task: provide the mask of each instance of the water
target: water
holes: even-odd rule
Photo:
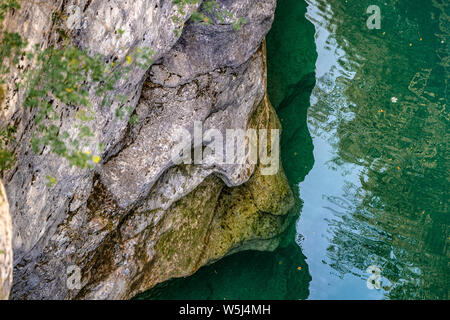
[[[316,85],[312,92],[307,124],[313,137],[315,165],[305,181],[300,184],[304,205],[301,218],[297,224],[297,232],[305,238],[300,245],[307,259],[312,278],[309,299],[448,299],[449,281],[449,224],[448,201],[449,180],[448,153],[448,100],[450,25],[447,1],[329,1],[309,0],[307,18],[314,23],[316,30],[315,42],[318,54],[316,65]],[[382,21],[381,30],[369,30],[366,25],[366,8],[373,4],[380,5]],[[380,289],[368,290],[366,269],[373,265],[381,269]]]
[[[448,299],[450,242],[448,203],[449,178],[448,155],[449,127],[448,101],[450,26],[448,0],[412,0],[306,0],[279,0],[274,26],[267,39],[268,57],[269,94],[283,124],[282,149],[283,165],[298,199],[298,221],[284,236],[284,244],[273,253],[245,252],[234,255],[201,269],[192,277],[170,281],[147,293],[142,298],[177,299]],[[378,5],[381,10],[381,29],[368,30],[366,9],[371,5]],[[370,265],[380,272],[368,283]]]

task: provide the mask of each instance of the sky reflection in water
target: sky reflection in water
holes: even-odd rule
[[[382,29],[370,31],[366,26],[366,9],[373,1],[336,1],[308,0],[307,18],[315,25],[318,58],[316,64],[316,84],[311,96],[311,106],[308,112],[308,125],[313,139],[315,165],[300,187],[304,206],[297,227],[299,243],[307,259],[312,278],[309,299],[408,299],[415,298],[448,299],[449,280],[448,149],[448,105],[449,30],[448,5],[441,1],[385,1],[379,4],[382,16]],[[365,269],[373,264],[382,269],[382,289],[370,291],[365,283],[369,275]]]

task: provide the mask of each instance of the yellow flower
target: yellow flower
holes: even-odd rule
[[[94,163],[99,163],[101,160],[100,156],[96,156],[92,158],[92,159]]]
[[[133,60],[131,56],[127,55],[126,58],[127,63],[130,64],[131,64]]]
[[[71,88],[66,88],[65,90],[70,93],[74,90]]]

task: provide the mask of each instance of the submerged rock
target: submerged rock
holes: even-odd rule
[[[171,1],[141,0],[132,2],[76,1],[84,10],[74,11],[81,16],[71,22],[73,42],[90,52],[123,59],[121,48],[149,47],[154,50],[154,63],[149,70],[134,70],[129,78],[115,89],[116,93],[126,96],[140,122],[134,126],[114,116],[113,108],[103,109],[97,97],[91,96],[96,122],[92,129],[97,140],[104,145],[101,163],[93,170],[82,170],[69,167],[68,163],[45,150],[37,155],[32,152],[28,142],[33,133],[32,112],[19,108],[24,93],[13,90],[11,85],[18,76],[13,74],[8,82],[7,99],[12,108],[3,112],[4,121],[18,123],[18,136],[15,153],[18,160],[15,167],[4,174],[14,228],[14,282],[11,297],[18,299],[127,299],[168,279],[190,275],[203,265],[213,262],[231,253],[246,249],[271,250],[277,246],[277,236],[286,226],[286,214],[293,205],[294,199],[282,168],[273,176],[260,175],[261,164],[224,165],[219,163],[176,165],[171,159],[175,131],[178,126],[191,132],[194,121],[200,121],[206,129],[213,128],[225,133],[226,129],[280,128],[279,122],[266,94],[265,48],[262,42],[272,23],[276,0],[259,2],[248,0],[218,1],[221,7],[247,20],[241,30],[235,31],[231,22],[207,26],[188,21],[179,39],[174,31],[175,25],[171,18],[178,8]],[[66,8],[74,1],[62,1],[37,11],[36,4],[26,2],[9,25],[27,37],[31,43],[40,43],[44,47],[52,44],[54,30],[49,22],[53,12]],[[61,116],[60,128],[70,128],[75,116],[68,106],[57,109]],[[118,43],[112,41],[114,30],[127,28],[124,36]],[[58,181],[55,186],[46,187],[46,177],[50,171]],[[187,20],[196,7],[190,5],[181,20]],[[34,18],[42,28],[27,28]],[[80,12],[98,12],[95,18]],[[109,30],[100,25],[113,25]]]

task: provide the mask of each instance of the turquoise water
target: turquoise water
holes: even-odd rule
[[[307,259],[312,278],[309,299],[448,299],[449,281],[449,223],[448,200],[449,181],[448,152],[448,101],[450,21],[448,1],[331,1],[309,0],[307,19],[314,23],[316,31],[315,39],[318,55],[316,66],[316,85],[312,92],[307,124],[313,137],[315,166],[300,187],[304,204],[301,218],[297,224],[297,231],[303,239],[300,245]],[[371,4],[378,4],[381,11],[381,29],[368,30],[365,11]],[[366,281],[370,274],[365,270],[370,266],[376,266],[380,269],[379,288],[369,289]]]
[[[448,154],[449,128],[448,101],[450,24],[448,1],[366,0],[279,0],[274,25],[267,38],[269,95],[283,125],[282,148],[283,166],[299,203],[295,210],[299,220],[285,233],[282,246],[274,252],[244,252],[230,256],[212,265],[204,267],[191,277],[169,281],[146,293],[141,298],[162,299],[448,299],[450,242],[448,203],[449,177]],[[370,5],[378,5],[381,11],[381,28],[369,30],[366,24],[369,14],[365,12]],[[366,271],[370,267],[376,271],[375,275]]]

